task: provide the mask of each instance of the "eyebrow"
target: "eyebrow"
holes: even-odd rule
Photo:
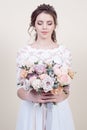
[[[36,21],[39,22],[43,22],[45,21],[39,20]],[[47,22],[54,22],[52,20],[48,20]]]

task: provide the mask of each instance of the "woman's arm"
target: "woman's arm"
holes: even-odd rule
[[[22,99],[22,100],[31,101],[37,103],[42,103],[53,102],[57,103],[62,101],[66,99],[67,97],[68,99],[69,93],[69,87],[64,88],[65,90],[60,93],[56,95],[54,95],[49,92],[50,93],[45,93],[39,94],[35,91],[33,90],[27,91],[23,89],[25,88],[21,88],[17,90],[17,93],[18,97]]]
[[[17,95],[20,99],[24,100],[28,100],[29,96],[28,92],[29,94],[29,92],[25,90],[23,89],[25,88],[19,88],[17,91]]]
[[[45,99],[48,97],[42,94],[38,94],[35,90],[31,90],[27,91],[23,89],[25,88],[21,88],[17,90],[17,95],[20,99],[28,101],[31,101],[37,103],[45,103]]]

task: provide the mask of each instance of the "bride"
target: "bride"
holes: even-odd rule
[[[35,90],[29,89],[26,84],[19,85],[18,83],[20,79],[20,67],[27,61],[30,63],[34,61],[37,57],[37,59],[43,61],[55,59],[55,60],[59,65],[63,65],[64,64],[69,67],[71,67],[71,54],[69,50],[62,45],[61,45],[57,42],[55,29],[57,25],[57,14],[53,6],[46,4],[41,4],[32,12],[31,17],[31,23],[29,29],[30,30],[33,26],[34,31],[36,32],[35,39],[33,43],[29,45],[29,44],[26,45],[18,51],[17,56],[17,94],[20,99],[22,99],[22,101],[18,117],[17,123],[16,130],[75,130],[74,127],[72,116],[72,114],[68,103],[69,91],[70,86],[68,86],[64,87],[64,91],[60,92],[57,94],[53,94],[50,92],[38,94]],[[56,105],[51,104],[54,102]],[[38,105],[40,103],[43,105]]]

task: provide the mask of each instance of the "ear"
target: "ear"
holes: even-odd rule
[[[36,32],[37,31],[35,26],[34,25],[33,30]]]

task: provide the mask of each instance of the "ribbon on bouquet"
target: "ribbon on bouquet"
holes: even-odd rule
[[[33,115],[34,113],[33,118],[33,130],[37,130],[37,125],[36,121],[37,123],[36,118],[37,120],[36,116],[38,115],[36,115],[37,109],[38,106],[39,108],[40,106],[42,110],[42,130],[51,130],[52,126],[52,110],[53,104],[51,103],[42,104],[41,107],[40,105],[39,103],[35,103],[34,105],[34,109],[33,113],[34,111]]]

